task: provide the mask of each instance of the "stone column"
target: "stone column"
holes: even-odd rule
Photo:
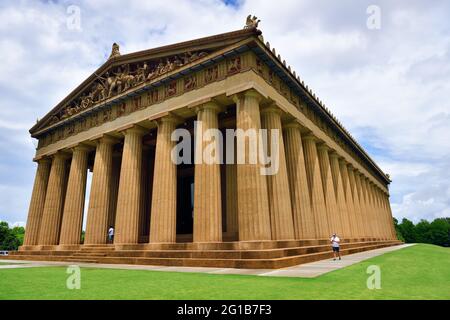
[[[221,159],[220,142],[216,140],[217,137],[207,135],[208,131],[212,129],[218,130],[218,118],[219,106],[213,102],[209,102],[197,108],[197,124],[195,136],[196,140],[196,158],[194,184],[194,206],[193,239],[194,242],[218,242],[222,241],[222,217],[221,194],[221,187],[220,164]],[[211,152],[205,150],[206,146]]]
[[[376,226],[376,219],[374,214],[374,210],[372,200],[370,193],[369,182],[369,180],[366,176],[363,182],[364,188],[364,192],[366,199],[367,206],[366,204],[366,206],[369,218],[370,225],[369,229],[369,233],[368,235],[373,238],[375,238],[377,229]]]
[[[312,210],[308,185],[302,142],[302,136],[299,123],[292,122],[285,126],[284,137],[285,145],[287,170],[288,174],[293,215],[295,238],[298,239],[315,239],[316,237],[315,222],[314,215]]]
[[[143,127],[134,126],[124,131],[124,143],[119,186],[117,205],[115,236],[114,244],[137,244],[139,241],[139,221],[140,213],[142,181],[141,177],[142,169],[142,138],[146,131]]]
[[[45,201],[49,177],[50,174],[51,160],[47,158],[37,160],[37,164],[38,164],[30,203],[23,246],[38,245],[39,233]]]
[[[375,204],[377,211],[377,217],[379,229],[379,237],[383,239],[384,237],[384,219],[378,196],[378,188],[374,183],[373,185],[373,190],[375,202]]]
[[[236,164],[226,164],[226,199],[226,228],[227,232],[235,233],[238,232],[238,219],[237,196],[237,169]]]
[[[380,189],[376,188],[377,199],[379,206],[380,210],[380,214],[382,221],[382,235],[383,239],[389,239],[389,225],[388,216],[384,205],[382,199],[382,193]]]
[[[351,228],[349,216],[346,201],[343,183],[342,177],[339,166],[339,156],[335,151],[330,154],[330,162],[331,170],[338,209],[342,227],[342,232],[341,237],[346,238],[350,238],[351,232]]]
[[[266,178],[261,172],[262,165],[258,163],[250,163],[249,159],[251,155],[250,146],[247,138],[243,149],[239,148],[239,135],[237,154],[241,154],[245,155],[245,163],[237,163],[238,210],[239,240],[243,241],[260,240],[270,240],[271,236],[270,217],[267,184]],[[236,103],[237,116],[236,125],[238,134],[241,133],[241,138],[249,129],[253,131],[253,129],[257,136],[260,132],[261,126],[260,109],[259,104],[261,97],[255,90],[249,90],[244,93],[233,96]],[[262,147],[258,140],[256,153]]]
[[[359,197],[355,180],[354,170],[355,170],[352,165],[348,165],[348,172],[351,191],[353,199],[354,211],[355,223],[356,227],[356,231],[355,235],[359,238],[363,237],[364,231],[363,229],[362,216],[360,205]]]
[[[67,163],[68,155],[62,152],[58,152],[53,157],[46,196],[39,236],[39,245],[57,245],[59,239],[61,220],[67,182]]]
[[[267,142],[268,154],[272,159],[271,167],[276,168],[275,162],[278,161],[278,171],[274,170],[273,174],[267,175],[267,180],[269,200],[269,206],[271,222],[271,234],[273,240],[281,240],[294,239],[294,228],[288,178],[286,164],[285,150],[282,132],[281,117],[281,111],[277,106],[273,105],[262,110],[262,128],[267,130],[268,144]],[[278,139],[276,143],[272,144],[272,134],[278,134]]]
[[[305,160],[307,177],[311,198],[311,203],[313,214],[314,212],[316,227],[316,236],[319,238],[329,238],[331,230],[330,230],[327,217],[326,206],[323,191],[320,168],[317,152],[316,141],[317,139],[311,133],[303,137],[303,147],[305,155]]]
[[[389,194],[383,194],[383,198],[388,214],[390,224],[390,228],[391,232],[390,231],[391,238],[389,239],[396,240],[397,240],[397,236],[393,220],[393,218],[390,206],[389,198]]]
[[[111,178],[109,183],[110,187],[110,202],[108,216],[108,221],[107,226],[115,226],[115,222],[117,205],[117,200],[119,187],[120,173],[122,156],[122,151],[113,153]]]
[[[174,117],[167,116],[158,120],[157,139],[155,155],[154,174],[153,178],[152,199],[151,213],[150,234],[150,243],[176,243],[176,238],[177,178],[177,173],[176,164],[172,161],[171,152],[175,145],[175,142],[171,141],[171,135],[176,127]]]
[[[368,192],[370,196],[370,201],[372,205],[372,212],[374,224],[374,231],[375,238],[380,238],[381,236],[381,231],[380,220],[378,214],[378,209],[373,186],[373,182],[369,181],[368,186]]]
[[[348,216],[348,220],[350,223],[350,228],[351,232],[350,233],[349,238],[357,238],[357,227],[355,215],[353,199],[349,179],[348,173],[347,162],[343,159],[339,159],[339,167],[343,183],[343,188],[345,195],[345,199],[347,208]]]
[[[327,145],[323,143],[318,146],[318,156],[320,168],[322,184],[327,213],[329,224],[330,233],[343,234],[342,226],[336,201],[336,197],[332,177],[330,161],[328,151],[329,153],[329,149]]]
[[[93,171],[87,219],[85,238],[84,244],[106,244],[107,240],[108,223],[111,198],[111,184],[112,174],[113,152],[113,145],[118,141],[110,136],[104,136],[97,141],[97,144],[93,170]]]
[[[62,223],[60,239],[59,245],[75,245],[80,244],[84,209],[87,177],[88,155],[89,149],[85,146],[79,145],[73,148],[73,152],[67,188]]]

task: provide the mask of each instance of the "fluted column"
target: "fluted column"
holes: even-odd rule
[[[250,163],[250,150],[248,140],[242,150],[237,149],[237,154],[242,153],[245,155],[245,163],[237,163],[238,210],[239,240],[243,241],[250,240],[271,240],[270,216],[268,198],[268,194],[266,177],[259,172],[263,165],[256,163]],[[237,117],[236,123],[238,133],[245,132],[250,129],[259,134],[261,127],[260,109],[259,104],[261,97],[255,90],[250,90],[233,97],[236,103]],[[258,150],[262,147],[258,140]]]
[[[339,156],[335,151],[330,154],[330,162],[331,170],[338,209],[342,227],[342,232],[341,237],[350,238],[351,233],[351,229],[349,216],[346,201],[343,183],[342,177],[339,166]]]
[[[73,152],[68,182],[63,214],[60,239],[59,245],[73,245],[80,244],[84,209],[87,177],[88,155],[89,149],[85,146],[79,145],[73,148]]]
[[[113,146],[117,141],[113,138],[108,136],[104,136],[97,141],[97,144],[93,170],[93,171],[87,219],[85,239],[84,244],[105,244],[107,241],[107,236],[111,199],[111,183],[112,175],[113,153]]]
[[[172,243],[176,242],[176,230],[177,186],[177,175],[176,164],[172,161],[171,152],[176,143],[171,140],[171,135],[175,128],[175,119],[169,116],[158,120],[157,138],[155,156],[152,196],[150,232],[150,242],[155,243]]]
[[[61,223],[61,219],[64,203],[65,194],[67,182],[67,154],[58,151],[53,157],[46,196],[39,236],[38,245],[58,245],[60,230]]]
[[[395,228],[392,214],[390,206],[389,195],[390,194],[383,194],[383,198],[388,214],[390,226],[391,233],[391,237],[390,239],[396,240],[397,238],[396,232]]]
[[[380,189],[378,188],[376,188],[377,198],[379,205],[380,211],[380,215],[382,219],[382,235],[384,239],[388,239],[389,237],[389,229],[390,229],[389,225],[388,216],[384,205],[382,199],[382,193]]]
[[[208,135],[208,131],[212,129],[218,129],[218,118],[219,106],[213,102],[209,102],[197,108],[196,145],[195,143],[197,160],[195,165],[194,190],[194,207],[193,238],[194,242],[218,242],[222,241],[222,217],[221,194],[220,157],[220,142],[213,137]],[[205,152],[207,146],[211,153]]]
[[[142,171],[142,138],[146,130],[138,126],[134,126],[124,131],[124,143],[120,177],[117,205],[115,237],[114,244],[137,244],[139,241],[139,220],[140,214],[142,181],[141,177]]]
[[[27,221],[26,228],[23,245],[38,245],[39,233],[45,201],[49,177],[50,174],[51,160],[47,158],[37,160],[37,167],[31,199],[29,208]]]
[[[381,230],[380,224],[380,220],[378,217],[378,210],[374,192],[373,191],[373,182],[369,181],[368,182],[367,189],[369,194],[372,211],[372,213],[374,224],[374,234],[375,238],[380,238]]]
[[[364,237],[369,237],[370,235],[370,218],[369,213],[367,207],[366,195],[364,189],[363,183],[364,179],[364,175],[362,173],[355,171],[355,180],[358,192],[360,203],[361,215],[363,224],[364,232]]]
[[[305,156],[305,160],[307,177],[311,198],[311,206],[314,214],[316,226],[316,236],[319,238],[328,238],[330,235],[329,221],[328,223],[326,208],[322,185],[320,167],[317,152],[316,139],[311,133],[303,137],[303,147]]]
[[[369,195],[367,193],[367,178],[363,175],[361,174],[360,178],[361,184],[361,190],[362,198],[364,205],[363,204],[364,212],[364,218],[366,221],[366,236],[369,237],[373,237],[374,235],[374,221],[370,205]]]
[[[117,205],[117,200],[119,187],[120,173],[121,166],[122,152],[116,152],[118,153],[113,153],[112,168],[110,183],[109,182],[110,188],[110,202],[108,216],[108,221],[107,226],[114,226],[115,224],[116,213]]]
[[[336,201],[335,191],[332,178],[331,167],[329,157],[329,148],[324,144],[320,144],[317,149],[318,149],[318,156],[320,168],[322,184],[324,195],[329,226],[331,233],[343,234],[342,225]]]
[[[347,163],[344,159],[339,159],[339,167],[343,183],[343,188],[344,192],[348,215],[348,219],[350,226],[350,233],[349,238],[357,238],[357,226],[356,222],[354,205],[349,178],[348,172]]]
[[[373,238],[377,237],[376,236],[377,229],[376,224],[376,219],[373,206],[372,199],[370,193],[370,187],[369,180],[366,176],[363,181],[363,188],[366,200],[366,205],[367,213],[369,217],[370,226],[369,229],[369,233],[368,235]]]
[[[227,232],[233,233],[238,232],[238,220],[237,197],[237,169],[236,164],[226,164],[225,170],[226,178],[226,227]]]
[[[262,110],[262,128],[267,130],[268,144],[267,142],[268,153],[272,158],[272,166],[274,166],[274,159],[278,158],[278,171],[268,175],[267,180],[269,200],[269,206],[271,222],[271,232],[273,240],[279,240],[294,239],[294,228],[288,178],[286,164],[285,150],[282,132],[281,117],[281,110],[274,105]],[[278,138],[277,142],[273,144],[271,138],[272,134],[278,134]]]
[[[302,142],[302,137],[299,124],[294,122],[284,126],[284,137],[286,156],[287,172],[288,174],[293,215],[295,238],[298,239],[312,239],[316,238],[315,220],[311,205],[310,197],[307,178]]]

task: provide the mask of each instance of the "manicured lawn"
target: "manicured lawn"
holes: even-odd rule
[[[85,268],[81,269],[81,290],[70,290],[66,288],[67,275],[65,267],[41,267],[22,269],[0,269],[0,299],[450,299],[450,249],[421,244],[385,254],[313,279],[301,278],[286,278],[234,275],[221,275],[190,273]],[[378,265],[381,270],[381,289],[369,290],[365,284],[369,275],[366,271],[369,265]]]

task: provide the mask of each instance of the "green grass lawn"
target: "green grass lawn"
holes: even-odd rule
[[[223,275],[151,271],[85,268],[81,269],[81,290],[70,290],[66,288],[66,267],[41,267],[22,269],[0,269],[0,299],[450,299],[450,249],[421,244],[385,254],[316,278],[290,278],[237,275]],[[369,290],[365,284],[369,275],[365,272],[370,265],[378,265],[381,270],[381,289]]]

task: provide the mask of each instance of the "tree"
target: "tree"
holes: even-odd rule
[[[15,227],[10,230],[8,223],[1,221],[0,224],[0,250],[17,250],[21,244],[22,246],[25,229],[22,227]]]
[[[433,243],[431,235],[431,227],[430,223],[426,220],[422,219],[419,223],[416,224],[415,228],[416,242],[425,243]]]
[[[401,227],[400,227],[397,219],[395,218],[393,218],[393,222],[397,237],[397,239],[401,241],[406,242],[401,232]]]

